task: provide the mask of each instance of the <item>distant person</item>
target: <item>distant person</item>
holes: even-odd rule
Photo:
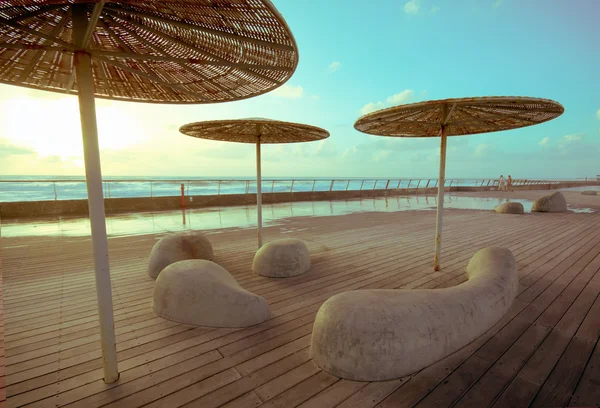
[[[499,179],[499,184],[498,189],[499,191],[503,191],[505,188],[505,180],[503,175],[501,175]]]
[[[510,189],[512,191],[513,180],[511,176],[512,175],[509,175],[507,181],[507,190]]]

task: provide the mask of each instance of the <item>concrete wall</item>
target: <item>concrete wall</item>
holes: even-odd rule
[[[87,200],[54,200],[46,201],[6,202],[0,204],[0,217],[5,218],[20,218],[54,216],[58,215],[67,216],[80,216],[88,214]],[[378,197],[416,194],[416,189],[385,189],[353,191],[263,193],[263,204],[302,201],[322,201],[346,199]],[[105,199],[105,208],[107,214],[134,212],[175,210],[181,208],[181,197],[110,198]],[[232,194],[230,195],[208,195],[186,197],[185,203],[186,209],[217,206],[256,205],[256,194]],[[537,185],[513,187],[514,190],[547,189],[551,187],[554,189],[581,186],[583,183],[570,182],[552,186],[547,185]],[[489,190],[489,187],[451,187],[445,191],[482,191]],[[437,188],[419,188],[418,194],[437,194]]]

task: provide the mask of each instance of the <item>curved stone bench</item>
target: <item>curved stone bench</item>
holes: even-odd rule
[[[494,211],[498,213],[517,214],[523,214],[524,212],[524,208],[521,202],[505,202],[495,207]]]
[[[490,246],[477,252],[467,266],[468,281],[457,286],[443,289],[419,290],[359,290],[338,294],[327,300],[318,311],[313,329],[310,354],[315,363],[328,372],[336,376],[352,380],[365,381],[379,381],[399,378],[424,368],[465,346],[496,324],[509,309],[517,293],[518,287],[518,277],[515,259],[508,249]]]
[[[213,249],[211,244],[204,234],[194,231],[185,231],[167,235],[161,238],[153,247],[150,255],[148,267],[148,274],[151,278],[155,279],[167,265],[180,261],[190,259],[199,259],[212,260],[214,257]]]
[[[263,322],[269,318],[270,314],[267,302],[264,298],[243,289],[229,272],[222,267],[212,262],[204,260],[184,260],[169,265],[158,276],[154,289],[153,300],[153,309],[157,315],[166,319],[185,324],[200,326],[219,327],[245,327],[255,325]]]
[[[269,242],[260,248],[255,255],[253,262],[252,268],[255,273],[262,276],[271,277],[290,277],[299,275],[308,271],[311,266],[310,255],[307,246],[302,240],[287,238]]]
[[[559,192],[554,192],[553,194],[546,196],[540,198],[534,201],[532,207],[532,212],[567,212],[567,203],[565,198],[563,194]]]
[[[582,195],[599,195],[598,192],[599,191],[590,190],[586,190],[581,192]]]

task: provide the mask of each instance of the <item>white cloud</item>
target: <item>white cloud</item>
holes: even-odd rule
[[[562,139],[566,142],[572,142],[579,141],[583,140],[584,136],[581,134],[571,134],[569,135],[564,135]]]
[[[557,144],[558,152],[565,153],[573,149],[577,149],[577,145],[584,140],[584,134],[570,134],[564,136],[558,140]]]
[[[473,156],[476,157],[482,158],[487,156],[491,149],[491,146],[487,144],[480,144],[474,149]]]
[[[360,111],[361,115],[364,115],[375,111],[381,109],[388,107],[407,103],[411,100],[414,94],[413,90],[407,89],[401,92],[390,96],[386,98],[386,102],[381,101],[368,103],[362,107]]]
[[[542,146],[548,146],[550,141],[549,137],[545,137],[539,141],[538,144]]]
[[[358,151],[357,146],[355,145],[351,148],[346,149],[342,155],[342,158],[346,158],[352,154],[356,154]]]
[[[440,11],[440,7],[435,5],[433,5],[430,10],[431,13],[436,13]]]
[[[414,14],[418,13],[419,9],[419,0],[412,0],[405,3],[404,8],[404,12],[408,14]]]
[[[361,108],[360,113],[361,115],[365,115],[383,108],[386,106],[383,102],[379,101],[380,102],[374,103],[372,102],[368,103]]]
[[[413,96],[414,92],[408,89],[393,95],[387,98],[386,100],[389,104],[394,105],[403,104],[409,101]]]
[[[299,99],[303,97],[303,89],[301,85],[295,86],[285,84],[275,90],[271,91],[271,94],[281,97],[289,99]]]
[[[340,69],[341,65],[342,64],[338,61],[334,61],[328,65],[328,68],[330,72],[335,72]]]

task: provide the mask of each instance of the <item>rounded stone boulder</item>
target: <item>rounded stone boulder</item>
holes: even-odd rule
[[[546,196],[540,198],[534,201],[532,207],[532,212],[567,212],[567,203],[565,198],[563,194],[559,192],[554,192],[553,194]]]
[[[161,238],[154,246],[150,254],[148,269],[148,275],[155,280],[164,268],[173,263],[184,260],[193,259],[213,260],[214,256],[212,245],[206,236],[200,232],[190,231],[184,231],[167,235]]]
[[[310,354],[314,362],[325,371],[342,378],[359,381],[381,381],[399,378],[416,372],[455,352],[480,336],[497,323],[511,307],[518,290],[517,264],[513,255],[507,248],[490,247],[478,251],[470,261],[466,269],[468,281],[457,286],[441,289],[408,290],[386,289],[357,290],[338,294],[328,299],[318,311],[313,328]]]
[[[515,214],[522,214],[524,213],[524,209],[523,205],[519,202],[505,202],[495,207],[494,211],[498,213]]]
[[[262,276],[271,277],[290,277],[300,275],[307,272],[311,266],[310,254],[306,245],[302,240],[288,238],[286,239],[281,239],[269,242],[260,248],[255,255],[252,268],[255,273]]]
[[[270,317],[268,305],[264,298],[243,289],[226,269],[210,261],[202,260],[184,260],[169,265],[159,274],[154,288],[153,301],[154,312],[159,316],[169,320],[189,325],[215,327],[227,327],[232,328],[252,326],[263,322]]]

